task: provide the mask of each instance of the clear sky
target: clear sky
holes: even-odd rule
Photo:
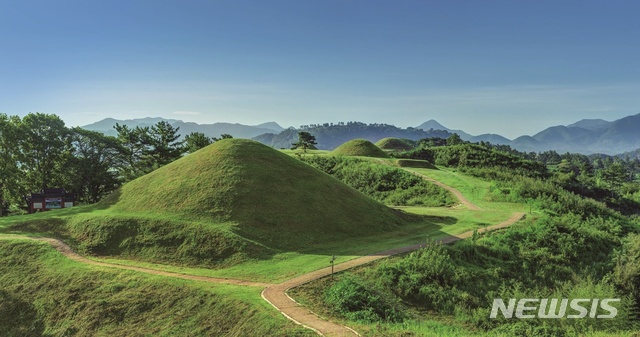
[[[535,133],[551,125],[571,123],[583,118],[602,118],[611,120],[640,112],[640,1],[536,1],[446,0],[439,1],[275,0],[245,1],[81,0],[0,0],[0,112],[12,115],[38,111],[58,114],[70,125],[84,125],[107,117],[124,118],[159,116],[203,123],[234,122],[253,124],[274,120],[284,126],[344,121],[383,122],[406,128],[434,118],[447,127],[473,133],[499,133],[508,137]]]

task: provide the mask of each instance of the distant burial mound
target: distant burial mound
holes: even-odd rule
[[[334,178],[296,159],[255,141],[240,139],[224,139],[124,185],[118,193],[106,200],[111,211],[129,214],[151,214],[155,217],[167,217],[209,223],[215,226],[227,228],[233,233],[267,247],[285,249],[295,249],[327,240],[362,236],[391,229],[402,223],[399,213],[373,200]]]
[[[395,138],[389,137],[388,138],[384,138],[375,143],[376,146],[384,150],[403,151],[407,151],[413,149],[416,142],[408,139]]]
[[[330,153],[334,155],[359,156],[372,157],[383,158],[387,158],[388,156],[384,151],[369,141],[364,139],[354,139],[344,143]]]

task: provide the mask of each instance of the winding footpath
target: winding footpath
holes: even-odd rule
[[[60,240],[53,238],[46,238],[22,236],[10,235],[12,236],[0,236],[0,239],[24,239],[45,242],[49,244],[63,255],[72,260],[90,265],[129,270],[155,275],[184,279],[189,280],[245,286],[266,287],[273,285],[268,283],[253,282],[244,280],[221,278],[216,278],[178,273],[170,272],[154,269],[103,262],[96,261],[83,257],[72,250],[72,248]]]
[[[92,265],[136,271],[148,274],[198,281],[246,286],[263,287],[262,297],[286,317],[296,323],[313,330],[320,335],[329,336],[360,336],[356,331],[348,327],[326,320],[304,307],[288,296],[287,291],[293,288],[330,275],[332,271],[331,267],[324,268],[313,272],[302,275],[278,284],[261,283],[235,279],[217,278],[184,274],[145,268],[91,260],[77,254],[67,245],[59,239],[9,235],[0,237],[0,239],[24,239],[40,241],[48,243],[63,255],[75,261]],[[372,254],[341,263],[334,266],[334,272],[339,272],[391,256],[418,250],[425,244],[415,244]],[[427,180],[450,191],[463,204],[470,210],[481,210],[478,206],[472,203],[467,199],[456,189],[420,174],[416,173]],[[496,225],[479,229],[477,233],[481,233],[510,226],[524,217],[524,212],[513,213],[510,218]],[[444,237],[434,241],[446,244],[471,237],[475,231],[469,231],[461,234]]]
[[[355,331],[348,327],[334,323],[320,317],[308,309],[302,306],[286,294],[292,288],[331,275],[331,266],[289,280],[282,283],[269,286],[262,292],[262,297],[287,317],[295,322],[313,330],[324,336],[349,336],[360,335]],[[375,261],[384,258],[399,254],[410,252],[422,248],[425,244],[418,244],[389,250],[357,258],[334,266],[334,272],[338,272]],[[484,233],[489,231],[507,227],[522,219],[525,215],[524,211],[513,214],[510,218],[496,225],[480,229],[478,229],[478,233]],[[433,241],[446,244],[471,237],[475,231],[469,231],[458,235],[445,237]]]
[[[470,210],[482,210],[478,206],[474,204],[465,197],[463,195],[460,191],[454,188],[420,173],[412,171],[408,171],[422,178],[423,179],[443,188],[453,194],[457,198],[460,203],[464,205]]]

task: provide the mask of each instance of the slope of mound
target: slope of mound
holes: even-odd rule
[[[402,220],[397,212],[378,203],[336,179],[307,165],[300,161],[254,141],[239,139],[229,139],[220,141],[124,185],[117,194],[104,202],[110,204],[110,210],[128,213],[151,213],[202,221],[231,224],[231,231],[270,247],[295,248],[333,238],[347,238],[380,232],[400,224]]]
[[[383,158],[387,158],[388,156],[384,151],[369,141],[364,139],[353,139],[341,145],[330,153],[334,155],[359,156],[372,157]]]
[[[415,141],[407,139],[396,138],[388,137],[389,138],[384,138],[375,143],[376,146],[384,150],[405,151],[411,150],[415,146]]]

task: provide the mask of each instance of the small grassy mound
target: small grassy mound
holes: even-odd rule
[[[384,138],[375,143],[376,146],[384,150],[399,151],[408,151],[414,148],[416,142],[412,140],[399,138],[387,137],[389,138]]]
[[[353,139],[343,144],[330,153],[334,155],[357,156],[371,157],[382,158],[388,158],[388,155],[381,149],[369,141],[364,139]]]

